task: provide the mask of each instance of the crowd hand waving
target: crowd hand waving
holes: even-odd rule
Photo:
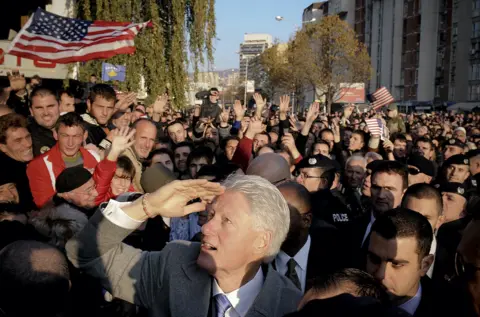
[[[154,114],[162,114],[168,102],[168,94],[165,93],[165,94],[157,96],[156,100],[155,101],[152,106]]]
[[[290,100],[290,96],[288,95],[282,95],[284,96],[280,96],[279,110],[280,116],[280,120],[286,120],[287,118],[287,113],[289,108]]]
[[[261,118],[263,110],[266,104],[266,98],[264,99],[260,93],[255,93],[253,96],[254,99],[256,104],[256,112],[255,116],[258,118]]]
[[[386,139],[383,142],[383,146],[386,152],[388,153],[392,153],[394,149],[394,145],[393,144],[390,140]]]
[[[133,92],[130,93],[117,96],[118,100],[115,105],[115,109],[118,111],[123,111],[125,110],[136,100],[137,94]]]
[[[289,121],[291,126],[291,130],[297,132],[299,131],[300,125],[296,117],[295,117],[292,113],[289,118]]]
[[[291,133],[285,133],[285,134],[282,138],[282,143],[288,150],[294,159],[297,159],[300,155],[300,153],[297,148],[295,144],[295,140]]]
[[[235,115],[235,120],[238,121],[242,121],[244,117],[246,109],[246,105],[242,105],[241,101],[237,99],[238,100],[235,100],[233,107]]]
[[[224,188],[218,183],[214,183],[201,179],[193,180],[174,181],[162,187],[145,198],[147,210],[154,216],[160,216],[169,218],[186,216],[191,213],[205,210],[206,204],[212,201],[216,196],[220,195],[224,192]],[[201,198],[201,202],[187,205],[193,199]],[[138,199],[136,208],[140,209],[139,212],[143,212],[143,208],[141,208],[141,198],[140,201],[140,208],[138,208]],[[131,208],[135,208],[132,203]],[[128,207],[126,211],[128,215]]]
[[[201,111],[201,106],[199,105],[195,105],[194,110],[194,117],[200,117]]]
[[[127,149],[132,146],[135,142],[133,138],[135,134],[135,129],[129,129],[128,127],[124,127],[124,128],[112,130],[115,131],[109,153],[108,152],[107,159],[110,161],[116,161],[121,154]]]
[[[18,70],[16,70],[11,73],[7,73],[7,76],[9,80],[11,90],[18,92],[25,90],[26,86],[26,80],[23,74],[20,74]]]
[[[318,117],[320,112],[319,109],[320,106],[318,102],[313,102],[315,103],[312,103],[308,110],[306,117],[306,120],[313,123],[317,118]]]
[[[256,134],[260,133],[263,131],[262,120],[258,118],[252,117],[250,123],[245,134],[246,137],[253,140]]]
[[[332,124],[331,122],[332,130],[334,135],[334,139],[335,143],[339,143],[340,141],[340,118],[336,117],[332,119]]]

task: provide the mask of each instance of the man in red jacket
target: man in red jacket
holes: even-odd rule
[[[93,173],[100,158],[96,152],[86,149],[82,147],[88,135],[85,129],[84,122],[80,115],[72,112],[60,117],[55,127],[54,136],[58,143],[49,151],[35,158],[27,167],[27,174],[35,204],[40,208],[46,204],[55,194],[56,177],[66,168],[81,165],[86,169]],[[112,162],[114,166],[116,162]]]

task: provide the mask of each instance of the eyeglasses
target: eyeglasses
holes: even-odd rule
[[[408,173],[412,175],[419,175],[417,174],[421,173],[420,170],[419,170],[415,168],[409,167],[408,169]]]
[[[317,176],[309,175],[305,173],[301,173],[300,172],[299,177],[303,179],[316,178],[320,179],[322,178],[321,176]]]

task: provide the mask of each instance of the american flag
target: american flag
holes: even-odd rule
[[[385,87],[381,87],[376,91],[372,94],[372,96],[374,100],[372,104],[373,108],[375,110],[392,102],[395,100],[393,96],[390,93]]]
[[[134,39],[140,30],[150,25],[150,22],[136,24],[128,22],[87,21],[59,16],[38,8],[14,39],[8,49],[6,53],[13,55],[36,60],[48,61],[58,63],[68,63],[86,61],[94,59],[105,59],[120,54],[131,54],[135,52]]]
[[[384,127],[383,123],[381,119],[373,118],[371,119],[366,119],[365,122],[372,136],[373,135],[380,135],[383,141],[384,131]]]

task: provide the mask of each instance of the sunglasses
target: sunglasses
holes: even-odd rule
[[[408,173],[412,175],[419,175],[417,174],[421,173],[420,170],[419,170],[415,168],[409,167],[408,169]]]

